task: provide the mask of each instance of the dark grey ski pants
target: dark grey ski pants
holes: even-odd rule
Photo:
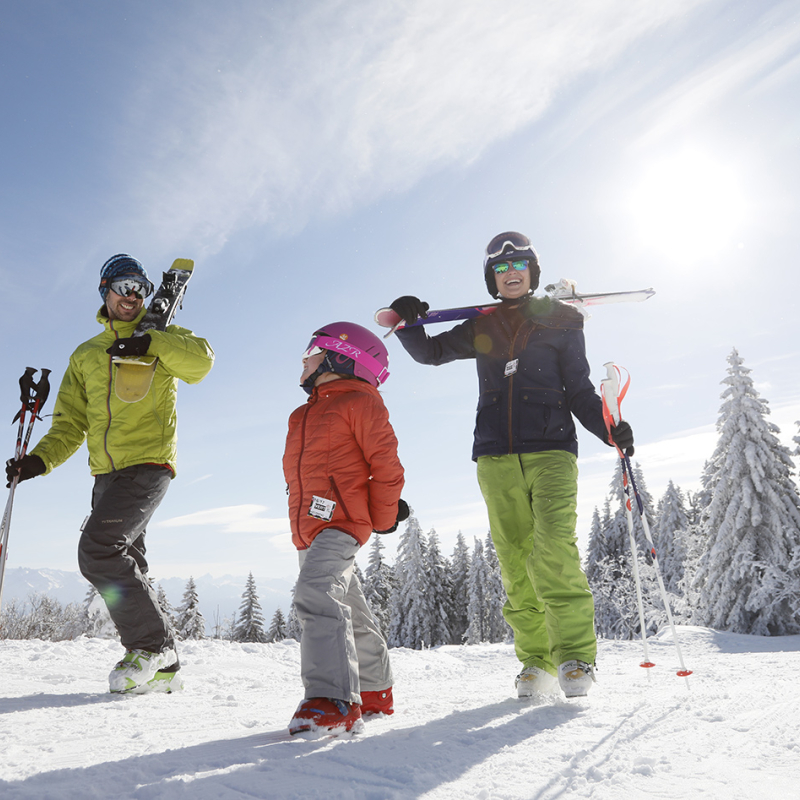
[[[143,463],[111,473],[96,476],[92,499],[92,512],[85,525],[79,542],[78,559],[81,573],[102,595],[125,648],[160,652],[175,645],[168,622],[159,606],[156,594],[148,582],[145,540],[146,525],[166,494],[172,474],[168,468]]]

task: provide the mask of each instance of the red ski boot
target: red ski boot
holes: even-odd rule
[[[289,725],[289,733],[293,735],[304,732],[316,732],[337,734],[350,731],[359,732],[363,726],[361,710],[359,705],[336,699],[320,698],[311,698],[302,702],[295,713]]]
[[[361,694],[362,699],[361,712],[364,717],[380,714],[390,715],[394,713],[393,705],[392,686],[382,691],[362,691]]]

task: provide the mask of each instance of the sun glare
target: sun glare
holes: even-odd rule
[[[689,261],[711,256],[727,249],[740,247],[741,229],[745,214],[744,196],[735,171],[708,155],[695,151],[688,151],[652,164],[643,173],[631,196],[631,211],[639,236],[648,248],[671,253],[680,253],[683,259]]]

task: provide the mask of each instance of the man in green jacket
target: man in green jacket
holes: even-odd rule
[[[71,356],[56,399],[51,428],[27,456],[6,464],[7,477],[18,475],[20,481],[48,473],[68,459],[87,441],[94,484],[91,513],[83,527],[78,553],[81,572],[102,596],[127,652],[108,677],[112,693],[169,691],[182,687],[173,633],[148,580],[144,541],[146,525],[163,498],[175,473],[177,382],[199,383],[213,366],[214,354],[207,341],[176,325],[132,339],[132,334],[146,312],[144,300],[154,290],[141,263],[125,253],[110,258],[101,270],[100,294],[105,303],[96,316],[105,331],[80,345]],[[155,357],[154,377],[145,396],[134,403],[118,398],[115,383],[118,377],[114,356],[123,354]]]

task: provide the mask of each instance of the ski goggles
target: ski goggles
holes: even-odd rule
[[[377,380],[379,384],[384,382],[389,376],[388,369],[375,358],[360,348],[350,344],[343,340],[335,337],[331,337],[324,333],[316,333],[303,354],[303,359],[309,358],[326,350],[351,359],[369,371]]]
[[[499,274],[506,273],[511,268],[518,271],[523,271],[527,269],[529,264],[528,260],[518,260],[514,261],[509,261],[499,262],[492,265],[492,268],[495,274]]]
[[[324,352],[323,348],[321,348],[312,344],[303,353],[301,358],[303,360],[307,359]]]
[[[531,242],[527,236],[514,232],[507,232],[496,236],[491,241],[486,249],[484,264],[486,266],[491,259],[501,256],[508,247],[517,251],[530,251],[532,255],[535,253]]]
[[[133,294],[142,299],[150,295],[153,290],[153,286],[148,280],[132,276],[124,276],[113,279],[110,283],[110,290],[123,297],[131,297]]]

